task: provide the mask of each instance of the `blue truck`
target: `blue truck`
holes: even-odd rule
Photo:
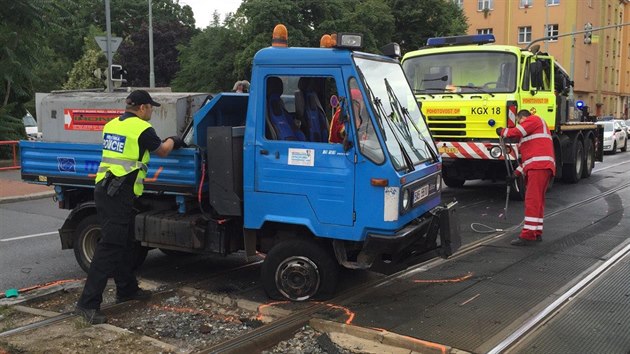
[[[227,254],[242,252],[247,258],[261,253],[266,255],[261,268],[262,285],[270,298],[297,301],[330,297],[335,293],[339,267],[391,273],[418,261],[451,254],[461,245],[454,202],[442,203],[441,160],[397,57],[360,52],[361,35],[340,33],[328,49],[274,46],[262,49],[254,57],[250,93],[220,93],[210,99],[196,112],[182,136],[188,147],[174,152],[166,158],[151,156],[143,197],[136,199],[134,231],[137,265],[141,264],[149,248],[159,248],[166,253]],[[59,232],[63,249],[74,249],[78,263],[87,270],[100,232],[93,199],[94,175],[100,160],[101,144],[43,141],[21,141],[22,177],[25,181],[54,186],[59,207],[72,210]],[[336,125],[342,140],[333,143],[330,134],[330,124]]]

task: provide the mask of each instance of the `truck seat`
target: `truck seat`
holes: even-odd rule
[[[283,92],[283,84],[280,78],[276,77],[270,77],[267,81],[267,115],[266,119],[267,127],[267,138],[275,140],[286,140],[305,141],[305,134],[299,129],[298,125],[291,115],[286,109],[281,96]]]
[[[327,142],[329,126],[327,118],[319,98],[318,92],[323,86],[320,78],[312,78],[304,77],[299,79],[298,84],[298,90],[294,92],[295,98],[296,116],[302,123],[302,127],[307,139],[314,142]]]

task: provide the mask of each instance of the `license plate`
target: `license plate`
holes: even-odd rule
[[[453,147],[439,147],[438,150],[438,152],[442,154],[445,153],[457,153],[458,151],[458,149]]]
[[[415,204],[424,198],[428,196],[429,192],[429,185],[426,185],[414,191],[413,203]]]

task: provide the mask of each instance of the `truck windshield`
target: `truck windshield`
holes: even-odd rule
[[[423,162],[437,160],[437,151],[416,101],[402,70],[398,63],[378,61],[360,57],[354,57],[355,62],[361,74],[368,93],[368,98],[376,117],[377,122],[383,137],[390,157],[394,166],[398,170],[413,171],[414,167]]]
[[[406,75],[415,93],[428,95],[444,93],[498,93],[508,93],[516,91],[517,75],[517,57],[511,53],[491,51],[484,52],[454,52],[434,54],[411,57],[405,60],[402,65]]]

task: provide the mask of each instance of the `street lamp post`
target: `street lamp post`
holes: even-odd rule
[[[105,0],[106,27],[106,54],[108,63],[107,70],[107,92],[112,92],[112,87],[113,87],[112,83],[111,72],[112,61],[111,42],[111,29],[110,6],[110,0]]]
[[[155,87],[154,61],[153,40],[152,14],[152,0],[148,0],[149,6],[149,25],[148,29],[149,37],[149,57],[150,67],[149,84],[151,88]]]

